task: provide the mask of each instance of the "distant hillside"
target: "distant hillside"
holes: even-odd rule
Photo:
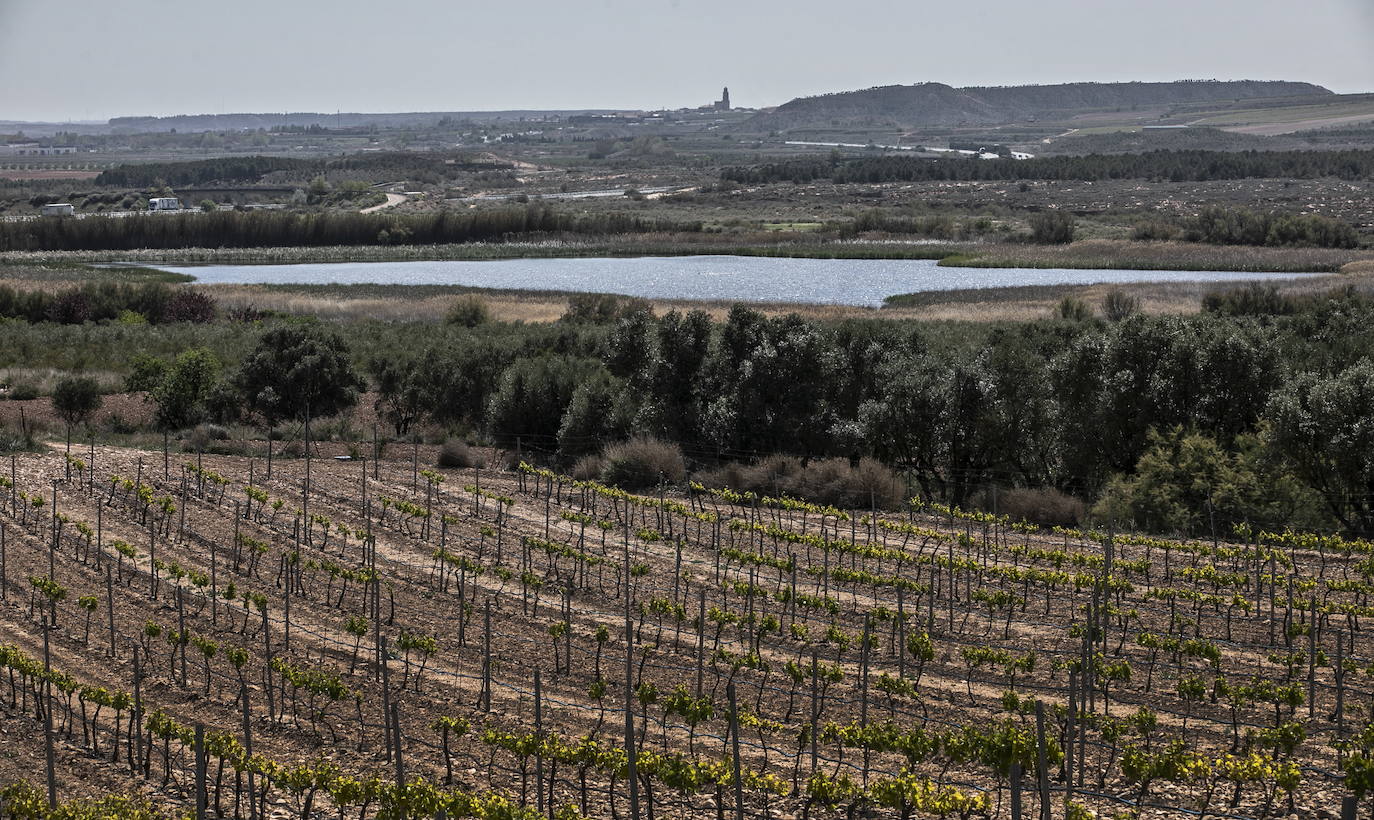
[[[989,125],[1055,117],[1081,111],[1295,96],[1332,95],[1327,89],[1306,82],[1248,81],[1184,81],[1160,83],[1076,83],[1072,84],[955,88],[939,83],[882,87],[796,99],[747,121],[741,128],[755,132],[850,125],[869,125],[884,122],[906,127]]]
[[[1226,151],[1261,150],[1290,150],[1310,147],[1302,140],[1279,137],[1266,137],[1237,133],[1206,127],[1192,127],[1175,129],[1152,129],[1081,135],[1077,134],[1057,139],[1048,144],[1039,145],[1034,149],[1037,156],[1140,153],[1149,151],[1168,150],[1178,151],[1191,150]]]

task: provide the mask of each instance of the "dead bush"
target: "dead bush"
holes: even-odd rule
[[[735,462],[719,466],[702,470],[694,474],[694,480],[709,488],[717,488],[728,487],[739,491],[745,484],[743,479],[745,466]]]
[[[1012,521],[1021,521],[1048,526],[1075,526],[1085,517],[1087,508],[1084,502],[1056,489],[1046,488],[1017,488],[999,495],[997,502],[998,513],[1007,515]]]
[[[896,509],[904,504],[905,484],[895,472],[873,459],[861,459],[856,467],[844,458],[823,459],[803,464],[801,459],[792,456],[772,455],[753,465],[731,463],[698,473],[695,480],[708,487],[728,487],[740,492],[752,492],[759,495],[788,496],[847,509]]]
[[[589,454],[581,457],[574,464],[571,471],[571,476],[576,480],[582,481],[599,480],[605,465],[600,455],[594,454]]]
[[[437,459],[437,466],[451,468],[472,468],[485,466],[485,460],[462,440],[447,440],[442,444]]]
[[[667,483],[671,484],[683,482],[686,474],[685,464],[682,452],[677,445],[646,437],[637,437],[624,442],[608,446],[603,450],[601,478],[603,482],[628,490],[641,490]]]

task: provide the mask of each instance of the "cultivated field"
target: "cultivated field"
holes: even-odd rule
[[[435,453],[394,446],[383,461],[337,461],[337,443],[311,460],[179,455],[106,447],[16,456],[2,471],[3,591],[0,661],[9,671],[0,695],[7,726],[0,781],[44,781],[43,679],[50,680],[58,798],[140,789],[160,803],[187,806],[196,798],[197,748],[204,748],[204,793],[213,816],[249,816],[253,801],[271,817],[591,817],[1012,816],[1015,798],[1034,817],[1043,787],[1056,817],[1069,816],[1197,817],[1332,816],[1341,801],[1339,740],[1354,738],[1371,706],[1371,660],[1359,636],[1368,607],[1369,544],[1284,534],[1231,534],[1188,543],[1117,533],[1050,531],[952,510],[850,511],[707,490],[638,496],[536,470],[423,470]],[[46,619],[51,671],[44,675]]]

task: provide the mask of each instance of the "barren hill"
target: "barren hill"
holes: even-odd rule
[[[770,112],[753,117],[742,126],[749,131],[774,131],[842,125],[869,125],[883,123],[913,127],[971,124],[989,125],[1055,117],[1078,112],[1148,106],[1188,104],[1266,98],[1331,95],[1331,91],[1307,82],[1247,81],[1203,81],[1104,83],[955,88],[939,83],[881,87],[795,99]]]

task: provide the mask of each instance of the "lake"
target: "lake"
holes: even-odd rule
[[[864,260],[722,256],[704,256],[603,258],[550,258],[479,261],[431,261],[183,266],[159,268],[193,276],[201,283],[456,285],[485,288],[613,293],[646,298],[881,306],[885,297],[906,293],[985,288],[1076,284],[1151,282],[1223,282],[1292,279],[1312,274],[1163,271],[937,267],[935,260]]]

